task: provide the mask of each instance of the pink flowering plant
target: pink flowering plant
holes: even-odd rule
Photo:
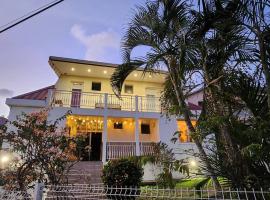
[[[51,184],[59,184],[67,181],[66,176],[67,172],[77,159],[75,155],[73,147],[76,141],[68,138],[65,129],[58,128],[59,122],[64,119],[65,119],[67,114],[53,122],[47,121],[49,111],[47,108],[40,111],[28,114],[24,113],[15,120],[17,121],[9,122],[13,130],[6,129],[2,135],[3,139],[8,142],[11,147],[10,151],[17,156],[19,160],[14,160],[6,169],[2,169],[1,175],[4,180],[5,187],[14,188],[18,188],[25,191],[34,181],[39,181]]]

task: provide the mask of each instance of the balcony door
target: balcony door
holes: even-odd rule
[[[79,109],[81,102],[81,97],[82,93],[83,83],[79,82],[73,82],[73,85],[71,97],[71,107],[78,107]]]
[[[155,88],[146,88],[146,110],[151,111],[155,111],[157,108],[158,110],[157,105],[157,97],[159,96],[158,93],[159,95],[159,90]]]

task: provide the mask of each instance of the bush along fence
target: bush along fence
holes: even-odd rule
[[[216,199],[225,200],[266,200],[270,199],[270,191],[256,190],[250,190],[250,191],[243,189],[232,190],[228,188],[217,191],[213,189],[203,189],[199,190],[186,188],[174,189],[167,189],[148,187],[135,188],[133,187],[111,187],[100,185],[88,185],[84,184],[68,185],[44,185],[41,183],[37,183],[34,190],[29,191],[31,192],[8,191],[0,190],[0,199],[18,200],[20,199],[47,200],[66,199],[64,200],[79,199],[138,199],[142,200],[146,199],[180,199],[187,200],[191,199],[212,200]]]

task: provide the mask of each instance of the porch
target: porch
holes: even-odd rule
[[[72,137],[83,137],[78,148],[80,152],[80,157],[82,161],[101,161],[105,162],[108,160],[143,155],[154,155],[154,144],[159,141],[158,130],[158,121],[155,119],[118,118],[112,117],[108,117],[106,121],[105,121],[104,117],[98,116],[84,116],[72,115],[67,117],[67,120],[66,124],[69,130],[69,135]]]
[[[113,94],[88,92],[74,91],[50,90],[49,98],[48,100],[50,105],[54,107],[73,107],[77,108],[100,109],[112,109],[124,111],[129,111],[150,112],[161,112],[161,107],[159,98],[154,96],[145,96],[127,95],[123,95],[119,98]]]

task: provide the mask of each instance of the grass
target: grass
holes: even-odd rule
[[[204,180],[207,178],[203,177],[200,177],[200,178],[184,179],[183,179],[176,183],[175,189],[176,188],[196,188],[196,186]]]

